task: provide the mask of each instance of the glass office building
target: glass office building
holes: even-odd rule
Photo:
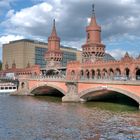
[[[77,58],[76,57],[76,53],[72,52],[63,51],[63,53],[62,66],[66,67],[64,66],[66,66],[68,61],[76,60]]]
[[[40,68],[45,68],[46,64],[46,63],[44,59],[45,53],[47,50],[47,48],[35,47],[35,64],[39,65],[42,67]],[[71,52],[64,50],[66,51],[62,51],[63,53],[62,66],[65,67],[66,67],[67,63],[68,62],[74,60],[78,59],[77,58],[77,56],[75,52]],[[64,47],[60,47],[64,49],[68,49],[77,51],[78,50],[66,47],[62,46]]]

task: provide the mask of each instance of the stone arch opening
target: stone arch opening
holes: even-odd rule
[[[136,69],[136,80],[140,80],[140,69]]]
[[[25,86],[25,83],[23,81],[21,84],[21,85],[22,90]]]
[[[121,76],[121,70],[118,68],[116,68],[116,76]]]
[[[125,75],[129,80],[130,74],[130,69],[129,68],[125,68]]]
[[[107,79],[108,74],[106,69],[103,69],[102,74],[103,79]]]
[[[65,94],[65,92],[61,89],[60,88],[48,85],[42,85],[38,87],[36,87],[33,89],[32,89],[30,93],[33,95],[38,96],[48,96],[63,97]]]
[[[90,74],[89,70],[86,70],[86,78],[89,79],[90,78]]]
[[[89,89],[81,92],[80,94],[80,98],[84,99],[86,101],[91,101],[108,102],[120,104],[124,104],[132,106],[136,106],[139,107],[140,101],[140,97],[137,96],[132,93],[131,93],[127,91],[115,88],[114,88],[96,87],[98,88]]]
[[[113,79],[114,77],[114,71],[111,67],[109,70],[109,75],[110,79]]]
[[[95,77],[95,70],[92,69],[91,71],[92,79],[96,78]]]
[[[101,77],[101,73],[100,69],[97,69],[97,79],[100,79]]]
[[[83,79],[84,77],[84,71],[82,69],[80,72],[80,78]]]

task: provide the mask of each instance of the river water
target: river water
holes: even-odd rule
[[[91,102],[82,104],[83,103],[62,103],[60,98],[56,97],[48,97],[44,96],[40,97],[29,97],[1,95],[0,98],[0,140],[140,140],[140,112],[137,108],[124,105],[115,104],[111,103]]]

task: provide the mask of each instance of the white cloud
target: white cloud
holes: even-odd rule
[[[42,23],[46,22],[46,20],[42,15],[43,13],[43,16],[45,12],[46,14],[50,12],[52,10],[52,6],[50,4],[46,3],[42,3],[37,5],[36,5],[32,7],[23,9],[22,10],[18,12],[10,18],[10,21],[13,25],[18,26],[22,26],[26,27],[30,26],[34,26],[37,21],[39,23],[42,22],[40,23],[44,22]]]
[[[76,20],[78,21],[78,19],[81,18],[81,23],[82,26],[87,23],[82,23],[82,22],[88,18],[86,15],[86,19],[85,18],[85,14],[84,16],[80,14],[83,5],[85,7],[87,3],[91,4],[91,0],[87,1],[87,2],[79,0],[75,1],[76,0],[70,0],[66,2],[63,0],[47,0],[49,1],[43,0],[30,0],[33,1],[37,4],[31,7],[26,8],[22,9],[19,11],[14,13],[14,12],[15,11],[11,10],[6,15],[10,17],[7,21],[3,22],[3,25],[8,25],[6,26],[10,28],[10,32],[12,30],[11,28],[12,26],[15,33],[15,28],[21,31],[19,31],[19,32],[28,30],[30,34],[35,33],[35,31],[30,31],[35,29],[32,28],[37,28],[36,30],[38,31],[38,28],[48,26],[50,22],[50,18],[52,21],[52,18],[56,18],[56,21],[60,21],[58,22],[66,27],[66,24],[70,23],[68,28],[72,28],[74,26],[73,24],[74,22],[76,28]],[[109,0],[105,3],[104,4],[103,0],[98,1],[100,2],[96,1],[94,2],[98,4],[99,3],[101,8],[102,14],[100,18],[102,18],[102,15],[104,15],[103,10],[105,10],[106,15],[106,19],[102,22],[103,26],[103,31],[109,35],[107,35],[103,37],[107,37],[113,34],[118,34],[119,31],[124,32],[124,33],[129,32],[129,28],[134,29],[136,30],[140,25],[140,18],[139,14],[135,15],[133,14],[137,11],[139,11],[139,7],[136,4],[134,0],[121,0],[121,2],[116,1],[112,3],[113,2]],[[119,9],[110,9],[110,4],[114,7],[118,8]],[[39,35],[44,34],[44,30],[42,30]],[[128,13],[124,11],[128,10],[129,10]],[[85,10],[85,13],[87,13],[87,10]],[[108,11],[112,10],[112,12]],[[118,13],[117,17],[116,13]],[[79,23],[80,22],[77,22],[78,25]],[[98,10],[100,9],[95,8]],[[67,29],[64,30],[67,31]],[[89,8],[88,6],[87,9]],[[105,8],[107,9],[102,9]],[[122,9],[125,8],[124,10]],[[108,15],[109,12],[109,17]],[[75,31],[74,29],[73,32]]]
[[[108,50],[107,53],[111,54],[114,58],[119,59],[124,56],[124,54],[127,52],[125,50],[119,49],[114,49],[112,50]]]
[[[0,46],[1,48],[2,44],[9,43],[9,42],[14,40],[23,39],[24,37],[23,36],[15,35],[4,35],[6,36],[1,36],[0,39]]]
[[[135,57],[136,57],[138,56],[138,52],[137,51],[126,51],[126,50],[118,48],[118,49],[109,50],[105,51],[110,54],[116,59],[120,59],[124,56],[126,52],[128,52],[129,55]]]
[[[85,39],[80,39],[82,40],[74,41],[62,41],[62,45],[75,48],[79,50],[82,50],[82,47],[81,47],[84,43],[85,45],[86,40],[85,42]]]
[[[131,4],[135,2],[135,0],[120,0],[119,2],[122,4]]]
[[[9,18],[13,16],[14,14],[14,10],[12,9],[8,11],[6,17]]]
[[[52,19],[59,16],[58,11],[60,9],[53,9],[54,7],[50,4],[46,2],[45,2],[34,5],[34,6],[22,9],[19,11],[9,10],[6,16],[7,16],[7,20],[3,21],[1,24],[5,30],[6,34],[17,34],[27,36],[43,36],[50,32],[49,27],[50,29],[50,22],[50,20],[52,24]],[[56,11],[58,12],[53,12],[52,10]],[[54,16],[55,15],[57,16]]]

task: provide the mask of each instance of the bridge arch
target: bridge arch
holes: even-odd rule
[[[35,95],[39,95],[37,94],[36,94],[36,90],[38,90],[38,91],[43,88],[45,89],[50,88],[55,90],[59,92],[63,95],[66,95],[66,92],[61,88],[55,85],[47,83],[48,84],[39,84],[39,85],[34,87],[31,89],[30,90],[30,94]],[[46,93],[45,95],[47,95]],[[42,93],[42,95],[43,95],[43,94]]]
[[[85,100],[86,101],[90,100],[92,98],[100,98],[100,96],[105,96],[103,95],[110,94],[111,96],[111,93],[115,92],[126,96],[133,100],[139,105],[140,105],[140,97],[137,95],[128,91],[122,89],[111,87],[103,86],[101,87],[91,88],[83,91],[79,93],[80,98]]]

